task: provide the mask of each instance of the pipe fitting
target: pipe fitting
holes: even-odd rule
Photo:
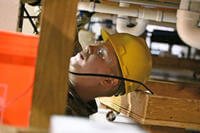
[[[128,27],[127,28],[127,24],[128,16],[126,16],[118,15],[118,17],[116,21],[116,28],[117,32],[122,33],[127,33],[137,36],[139,36],[144,33],[144,32],[146,28],[147,23],[146,23],[147,21],[143,19],[136,19],[137,24],[133,27],[132,28]],[[119,6],[122,7],[129,7],[130,4],[124,3],[120,3]]]
[[[138,36],[142,35],[146,29],[146,27],[148,23],[148,21],[143,19],[136,19],[137,24],[133,27],[131,28],[127,27],[127,19],[122,17],[118,17],[116,21],[116,28],[117,32],[122,33],[128,33],[133,35]]]
[[[200,14],[196,12],[193,12],[185,10],[178,10],[177,13],[177,21],[176,25],[177,27],[177,31],[181,39],[187,44],[195,48],[200,49],[200,28],[198,28],[198,23]]]

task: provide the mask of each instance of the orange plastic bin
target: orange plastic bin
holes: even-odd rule
[[[29,35],[25,35],[20,33],[14,33],[10,32],[0,31],[0,123],[16,126],[23,127],[29,127],[30,108],[31,110],[32,97],[33,83],[34,79],[35,67],[37,51],[38,43],[38,36]]]

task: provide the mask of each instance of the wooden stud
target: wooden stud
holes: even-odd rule
[[[69,59],[72,53],[73,48],[73,44],[75,36],[76,19],[77,5],[78,1],[76,0],[71,1],[67,0],[63,0],[55,1],[45,0],[43,4],[42,18],[40,38],[37,61],[34,87],[32,108],[31,113],[30,124],[31,122],[31,127],[42,128],[47,128],[49,124],[49,119],[51,115],[64,114],[65,109],[66,105],[68,90],[67,84],[68,80],[68,71]]]

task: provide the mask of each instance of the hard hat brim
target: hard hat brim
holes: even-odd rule
[[[106,30],[102,29],[101,28],[101,33],[102,37],[105,42],[108,40],[110,35]]]

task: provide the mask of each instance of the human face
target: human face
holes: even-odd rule
[[[90,45],[88,46],[76,55],[73,57],[71,57],[70,62],[69,70],[73,72],[82,73],[92,73],[103,74],[107,74],[116,75],[119,66],[118,65],[118,61],[114,50],[111,45],[109,41],[106,41],[108,42],[97,44],[99,45]],[[95,77],[91,78],[90,76],[90,84],[92,84],[91,80],[99,79],[97,78],[99,77],[93,78]],[[79,82],[81,81],[76,78],[76,81]],[[85,79],[89,79],[87,78],[85,77]],[[86,80],[85,83],[86,85]]]

